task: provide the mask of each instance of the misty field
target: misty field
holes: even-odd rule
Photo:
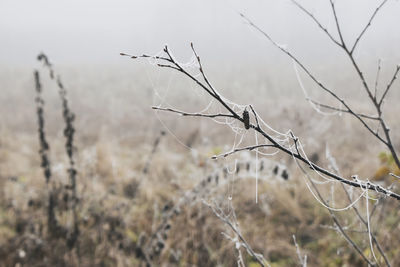
[[[255,42],[227,27],[233,39],[243,36],[243,43],[227,45],[227,40],[204,45],[199,33],[214,26],[208,21],[193,30],[198,36],[199,47],[179,34],[176,40],[185,39],[184,45],[161,45],[154,51],[155,41],[135,44],[133,48],[115,52],[96,40],[106,57],[114,57],[105,64],[74,62],[57,57],[57,50],[43,43],[52,52],[32,54],[27,64],[0,64],[0,266],[236,266],[400,266],[400,159],[400,108],[398,34],[386,34],[382,23],[373,31],[375,21],[386,12],[385,24],[394,11],[385,9],[391,1],[374,2],[369,12],[360,11],[360,29],[354,30],[349,18],[337,14],[352,9],[334,1],[326,1],[330,19],[302,5],[308,1],[291,1],[291,12],[276,3],[268,5],[288,12],[287,21],[274,17],[284,28],[292,11],[311,23],[296,25],[301,29],[312,27],[317,31],[300,31],[294,27],[291,35],[255,22],[246,14],[236,13],[234,18],[241,22]],[[159,25],[159,20],[145,34]],[[81,57],[85,49],[76,53]]]

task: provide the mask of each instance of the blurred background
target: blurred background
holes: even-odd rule
[[[245,14],[274,37],[278,43],[287,44],[293,51],[299,51],[310,60],[315,60],[323,56],[328,63],[335,59],[336,49],[330,49],[329,41],[310,20],[301,13],[296,6],[289,1],[256,0],[246,1],[178,1],[121,1],[58,1],[42,0],[33,2],[29,1],[13,1],[3,0],[1,4],[1,21],[0,32],[2,37],[1,64],[8,66],[33,66],[36,54],[41,51],[45,51],[59,64],[81,64],[88,65],[111,64],[120,66],[127,63],[117,55],[122,51],[156,53],[166,43],[182,57],[189,55],[188,43],[195,43],[205,62],[217,64],[221,67],[243,65],[271,67],[274,57],[281,55],[262,38],[248,27],[238,15],[239,11]],[[391,1],[385,8],[384,13],[375,21],[358,52],[359,55],[368,55],[394,61],[399,58],[395,51],[399,36],[396,31],[400,18],[396,16],[399,6],[398,1]],[[350,1],[336,1],[337,7],[345,37],[351,42],[366,23],[380,1],[372,1],[352,0]],[[331,13],[329,1],[301,1],[331,32],[335,32],[335,24]]]
[[[321,30],[290,1],[137,1],[57,1],[11,1],[5,0],[0,3],[0,31],[2,38],[2,48],[0,52],[0,81],[4,92],[1,99],[3,108],[10,107],[13,114],[22,114],[15,104],[23,102],[23,94],[29,97],[32,69],[37,68],[36,55],[44,51],[58,68],[62,68],[72,94],[80,95],[74,103],[80,107],[80,102],[86,101],[82,108],[89,108],[90,99],[97,101],[100,108],[107,106],[110,112],[101,112],[105,115],[116,111],[109,105],[120,99],[124,101],[129,99],[130,106],[154,104],[154,100],[148,98],[137,101],[139,92],[162,88],[171,77],[170,71],[149,69],[149,64],[138,64],[120,56],[120,52],[135,54],[158,54],[167,43],[175,56],[182,62],[188,62],[191,57],[190,41],[194,43],[211,78],[222,91],[232,86],[232,76],[237,86],[257,90],[281,97],[304,98],[295,74],[292,61],[247,24],[238,14],[242,12],[273,37],[276,42],[285,46],[326,82],[335,85],[337,90],[353,94],[347,85],[355,74],[345,54],[331,43]],[[389,1],[368,31],[354,54],[372,81],[375,77],[378,60],[382,60],[382,78],[389,78],[400,57],[397,47],[400,37],[396,30],[400,18],[396,15],[399,7],[398,1]],[[352,0],[348,1],[337,1],[336,5],[345,39],[351,45],[378,5],[379,1]],[[329,1],[300,1],[304,6],[312,12],[333,35],[337,36]],[[129,91],[134,99],[130,99],[123,90]],[[246,100],[239,96],[234,101]],[[146,75],[142,75],[144,69],[149,70]],[[117,105],[118,110],[122,107],[128,105]],[[183,80],[172,78],[179,83]],[[261,89],[265,85],[269,90]],[[26,98],[27,103],[33,98]],[[311,83],[305,85],[313,88]]]

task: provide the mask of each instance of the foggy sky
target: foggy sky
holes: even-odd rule
[[[281,54],[262,37],[248,26],[237,13],[241,11],[272,36],[279,43],[284,44],[304,58],[335,60],[336,53],[341,53],[329,43],[329,39],[297,8],[288,0],[231,0],[227,1],[211,0],[126,0],[109,1],[105,0],[34,0],[0,0],[0,33],[1,39],[0,66],[11,66],[16,65],[29,66],[34,65],[36,55],[42,51],[47,52],[55,63],[72,65],[77,64],[123,64],[119,52],[138,53],[157,53],[167,43],[177,56],[186,59],[190,54],[189,43],[194,42],[199,53],[209,62],[230,65],[239,64],[261,64],[275,60]],[[369,55],[373,61],[377,56],[393,62],[400,59],[398,47],[400,43],[400,1],[391,0],[376,18],[358,51],[358,55]],[[359,32],[367,22],[369,17],[381,1],[371,0],[336,0],[338,11],[345,37],[352,43]],[[336,36],[335,27],[328,0],[299,1],[315,14],[328,29]]]

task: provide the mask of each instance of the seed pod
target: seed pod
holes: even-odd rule
[[[228,171],[226,167],[223,168],[223,173],[224,179],[227,179],[228,173]]]
[[[215,182],[218,186],[219,179],[219,176],[220,175],[216,174],[215,178]]]
[[[274,175],[277,175],[279,170],[279,166],[277,165],[276,165],[273,170]]]
[[[243,120],[245,129],[249,129],[250,127],[250,123],[249,114],[247,110],[245,109],[243,112]]]
[[[281,175],[281,176],[284,180],[288,180],[289,176],[286,170],[287,169],[284,169]]]
[[[264,170],[264,161],[261,161],[259,172],[260,170],[260,172]]]

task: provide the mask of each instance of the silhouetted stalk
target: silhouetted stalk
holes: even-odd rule
[[[49,189],[49,184],[51,177],[51,169],[50,162],[48,154],[50,148],[48,143],[46,139],[45,129],[44,108],[45,103],[41,95],[42,89],[39,72],[36,69],[34,72],[35,84],[36,96],[35,98],[37,115],[38,119],[38,123],[39,145],[40,145],[39,154],[41,158],[41,166],[43,170],[48,190],[48,197],[47,218],[48,230],[50,234],[54,236],[58,224],[56,218],[54,209],[55,205],[54,195],[51,189]]]
[[[161,131],[159,136],[156,139],[153,145],[153,147],[148,159],[146,163],[144,168],[143,169],[143,173],[146,174],[148,173],[151,162],[154,155],[158,147],[162,137],[165,135],[165,131]]]
[[[75,167],[74,154],[75,149],[74,144],[74,137],[75,129],[73,123],[75,116],[70,110],[68,101],[67,96],[67,92],[61,80],[60,76],[55,77],[53,67],[48,58],[45,54],[42,53],[38,55],[37,59],[42,62],[49,71],[50,79],[55,80],[59,90],[58,90],[62,105],[62,115],[65,123],[64,134],[66,140],[65,147],[67,155],[69,162],[69,167],[68,171],[70,183],[69,187],[68,187],[71,191],[71,208],[73,215],[73,231],[69,235],[67,242],[69,247],[72,248],[77,240],[79,233],[78,217],[76,209],[77,203],[76,181],[77,171]]]

